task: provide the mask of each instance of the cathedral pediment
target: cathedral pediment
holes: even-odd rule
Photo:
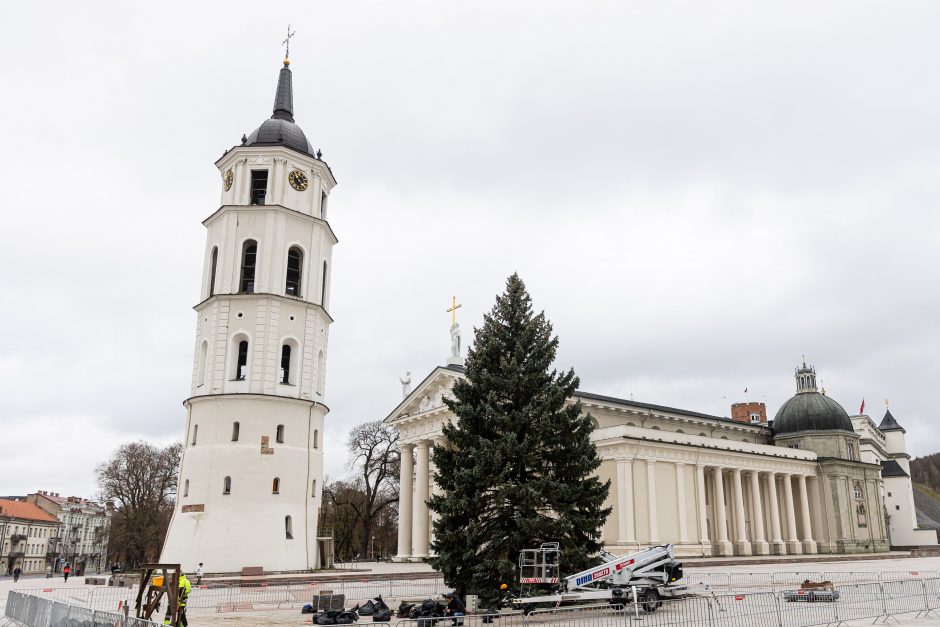
[[[446,408],[444,398],[452,398],[451,388],[456,380],[464,376],[464,368],[457,366],[451,365],[438,367],[431,371],[402,401],[385,419],[386,423],[394,424],[409,418],[431,413]]]

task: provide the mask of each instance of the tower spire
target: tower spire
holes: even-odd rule
[[[286,58],[284,64],[280,71],[273,110],[272,119],[282,119],[294,123],[293,112],[292,79],[292,73],[288,66],[289,62]]]

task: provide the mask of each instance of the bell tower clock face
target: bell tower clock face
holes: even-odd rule
[[[288,177],[290,185],[297,191],[303,191],[307,189],[309,182],[307,176],[302,172],[298,170],[292,170]]]
[[[223,185],[225,191],[229,191],[233,185],[234,175],[232,169],[228,169],[223,176]]]

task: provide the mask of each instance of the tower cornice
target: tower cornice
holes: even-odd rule
[[[266,297],[275,298],[283,302],[302,304],[309,309],[318,309],[327,317],[330,323],[335,321],[326,309],[322,305],[305,300],[302,298],[267,292],[260,292],[240,293],[217,293],[202,301],[193,306],[194,311],[200,312],[205,306],[223,298],[227,298],[239,300],[257,300],[257,297]]]
[[[336,245],[339,241],[328,221],[294,209],[278,204],[266,204],[264,205],[222,205],[213,213],[203,220],[202,224],[207,227],[209,226],[222,215],[228,211],[261,213],[272,209],[292,216],[305,218],[314,223],[319,223],[324,226],[332,239],[333,245]]]
[[[257,155],[290,157],[306,163],[309,167],[316,170],[327,178],[331,188],[338,184],[329,165],[323,160],[287,147],[272,145],[257,145],[255,146],[234,146],[225,152],[215,163],[216,167],[221,171],[237,160],[239,156],[247,157]]]
[[[183,401],[183,406],[189,408],[194,401],[213,400],[228,400],[234,397],[243,398],[253,398],[269,400],[274,400],[282,402],[300,404],[310,407],[322,407],[328,414],[330,410],[329,407],[322,402],[292,397],[277,395],[258,393],[224,393],[222,394],[210,394],[191,396]]]

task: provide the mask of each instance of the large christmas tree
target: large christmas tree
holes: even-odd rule
[[[561,573],[573,573],[588,565],[600,548],[600,531],[611,509],[603,507],[610,487],[593,474],[602,462],[590,437],[593,426],[579,402],[568,404],[579,382],[572,369],[562,373],[552,369],[559,343],[543,313],[533,314],[531,299],[521,279],[515,273],[507,281],[506,290],[477,330],[466,360],[466,378],[455,382],[452,399],[446,403],[456,416],[455,423],[442,428],[449,445],[434,447],[433,453],[441,494],[430,498],[430,508],[439,515],[435,521],[432,565],[444,574],[445,581],[461,594],[474,593],[489,601],[498,594],[499,584],[516,582],[519,551],[551,540],[562,543]]]

